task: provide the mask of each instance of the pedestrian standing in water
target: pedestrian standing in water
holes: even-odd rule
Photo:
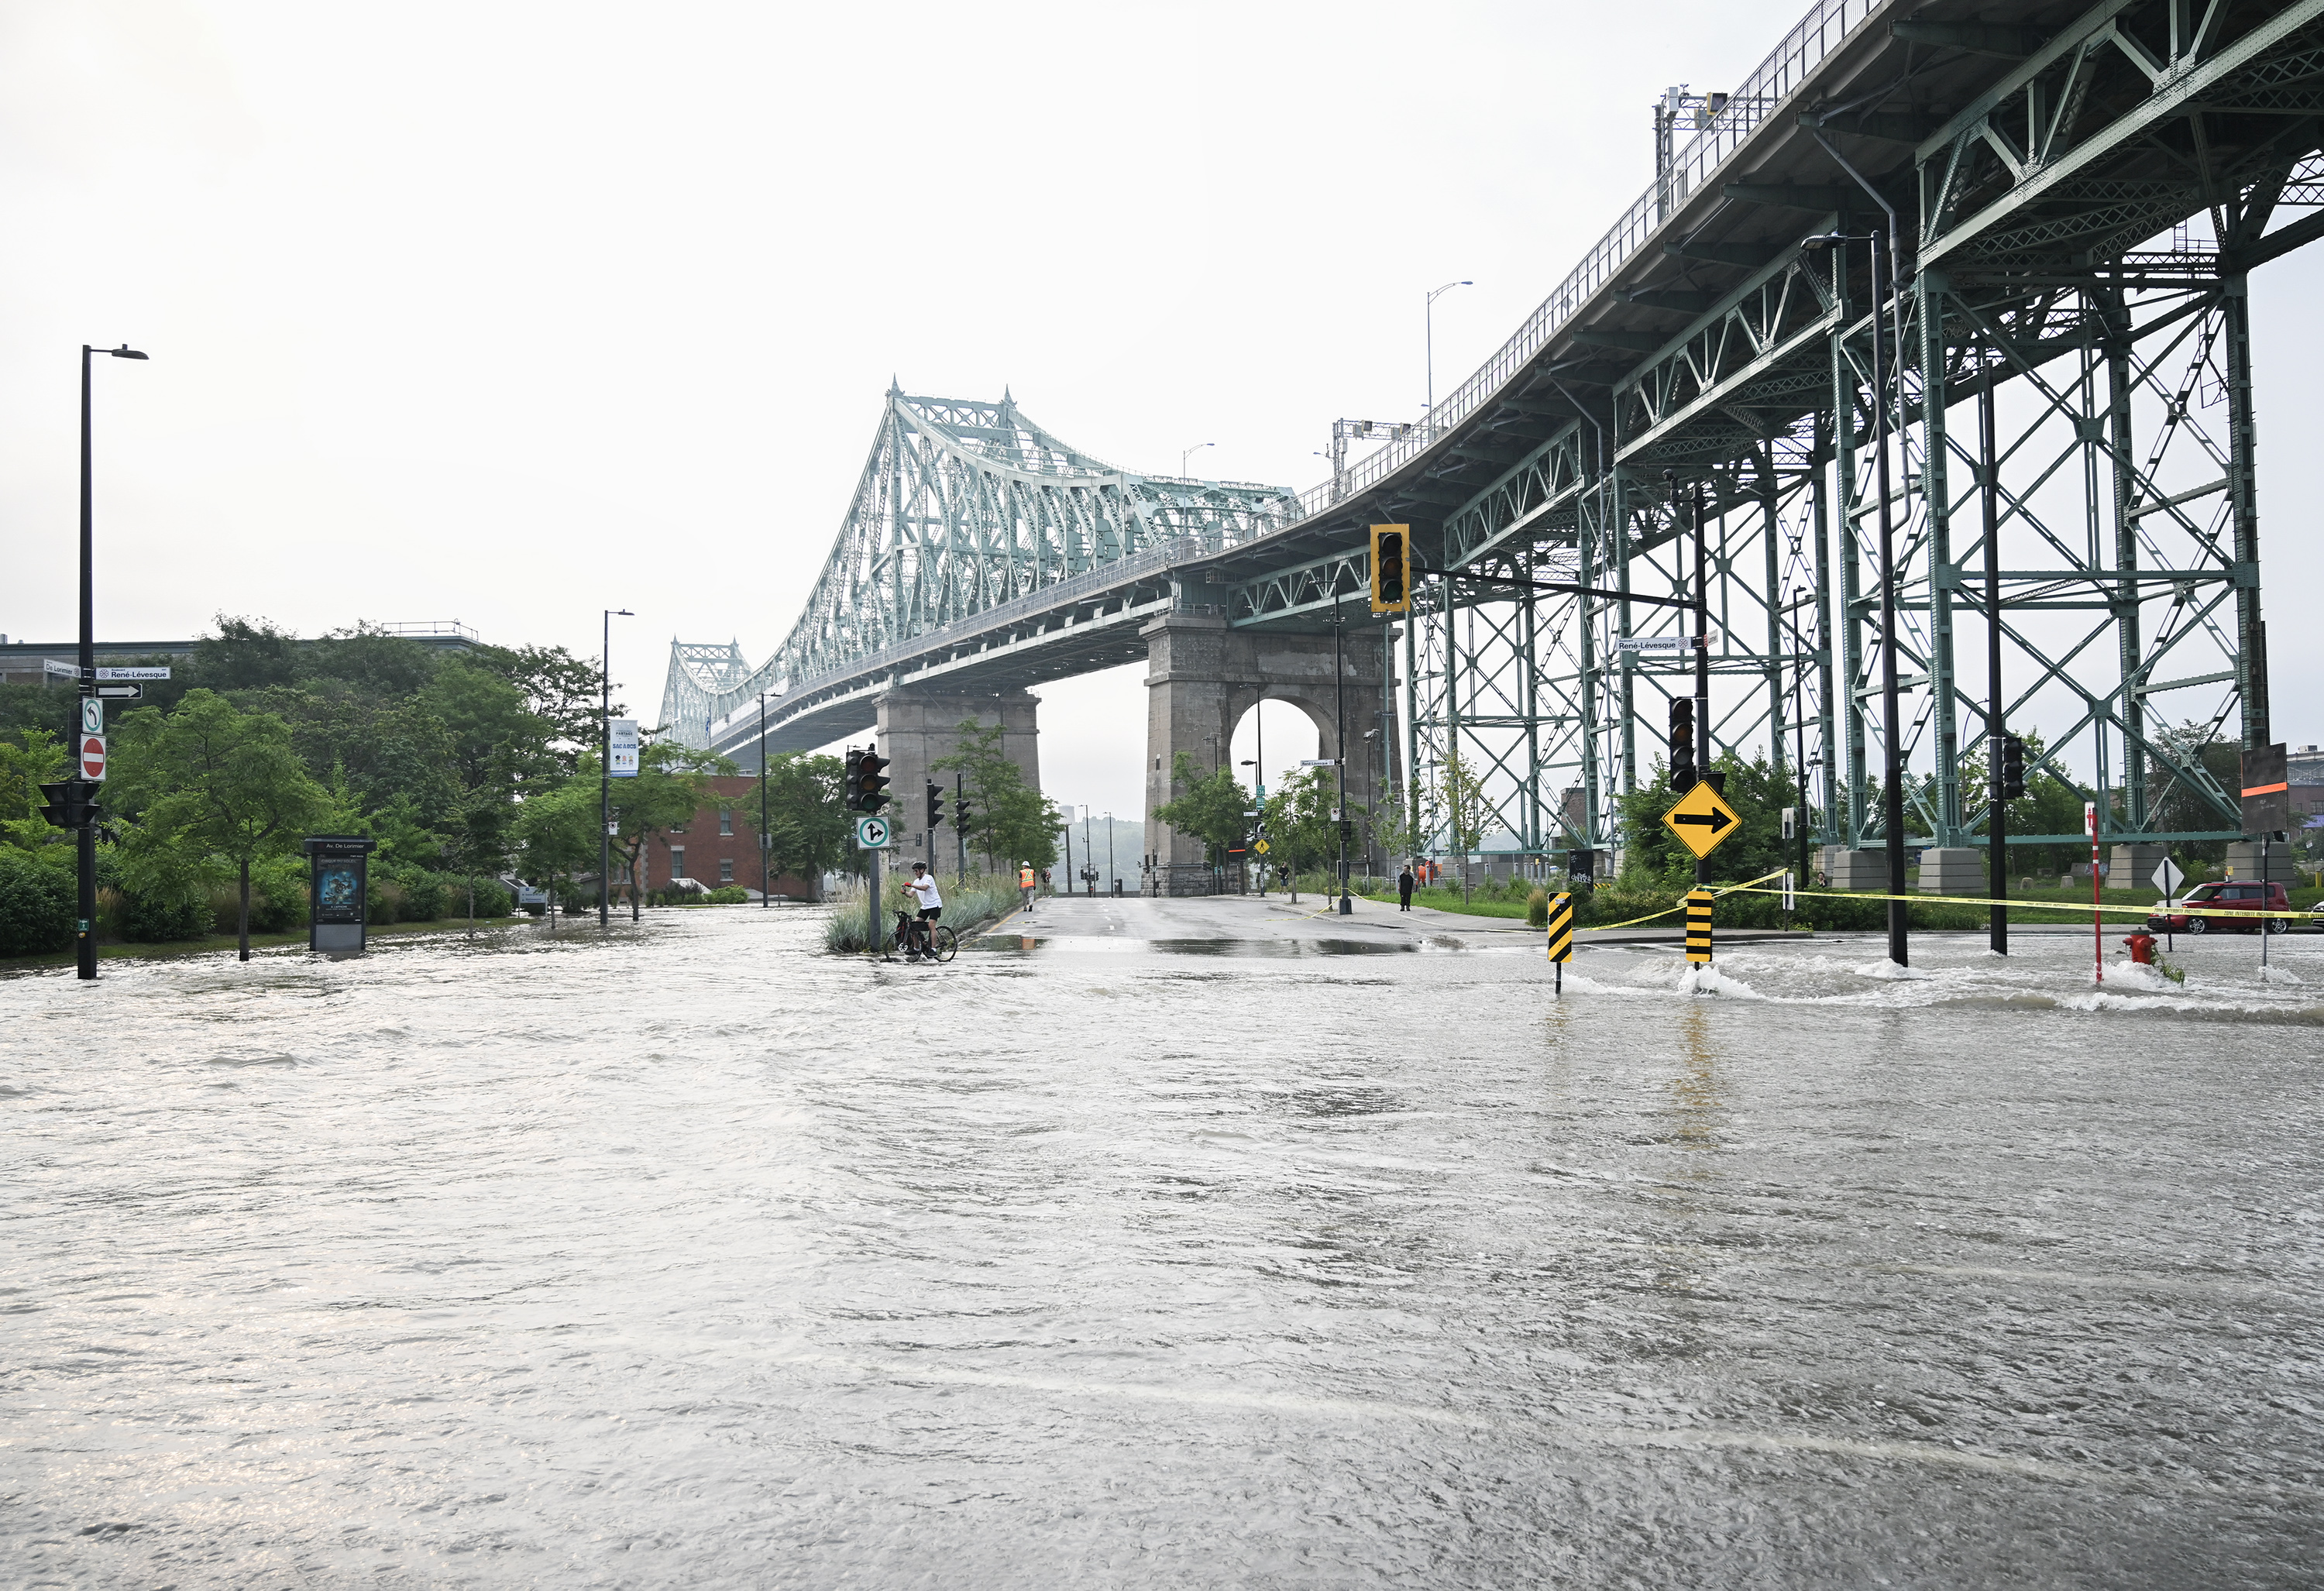
[[[1400,872],[1397,878],[1400,911],[1410,911],[1412,897],[1416,883],[1415,877],[1408,863]]]

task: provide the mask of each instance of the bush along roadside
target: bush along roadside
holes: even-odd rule
[[[943,922],[964,937],[973,929],[998,918],[1017,908],[1023,897],[1012,879],[973,878],[967,881],[940,880],[939,887],[945,901]],[[835,900],[833,913],[825,924],[825,949],[839,953],[862,953],[875,948],[869,924],[869,892],[851,881],[844,893]],[[898,891],[882,885],[881,941],[892,933]]]

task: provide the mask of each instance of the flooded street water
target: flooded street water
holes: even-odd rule
[[[7,1200],[0,1314],[0,1584],[14,1586],[2283,1586],[2317,1585],[2324,1550],[2324,937],[2278,941],[2266,983],[2250,936],[2178,943],[2188,982],[2089,986],[2088,936],[2024,935],[2006,964],[1969,937],[1918,940],[1914,977],[1889,977],[1876,939],[1740,945],[1692,983],[1669,947],[1586,951],[1554,998],[1536,938],[1418,934],[1396,948],[1313,929],[1247,944],[1164,931],[1119,939],[1094,908],[927,970],[824,956],[816,911],[666,911],[646,928],[384,943],[369,959],[109,962],[93,989],[56,971],[0,978]]]

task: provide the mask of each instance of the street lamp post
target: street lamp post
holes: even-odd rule
[[[761,909],[770,909],[770,844],[768,823],[767,698],[770,693],[762,690],[758,694],[761,734],[759,748],[760,820],[758,827],[758,841],[761,858]]]
[[[1908,964],[1908,915],[1905,894],[1905,859],[1896,626],[1896,584],[1888,440],[1889,412],[1882,324],[1888,295],[1883,278],[1884,259],[1892,277],[1895,262],[1884,256],[1880,232],[1860,235],[1824,234],[1803,240],[1810,250],[1866,240],[1871,246],[1871,382],[1875,402],[1876,488],[1877,492],[1881,585],[1880,604],[1884,761],[1884,823],[1888,878],[1888,934],[1890,960],[1900,966]]]
[[[1187,475],[1188,461],[1193,452],[1215,446],[1215,442],[1206,442],[1189,446],[1181,451],[1181,478],[1192,478]]]
[[[610,617],[614,616],[635,616],[630,610],[607,610],[601,612],[601,807],[600,823],[599,916],[601,930],[609,925],[610,850],[612,822],[610,814]]]
[[[115,349],[98,350],[86,345],[81,347],[80,420],[78,648],[76,713],[80,700],[93,696],[95,689],[93,572],[93,473],[91,418],[91,354],[101,352],[114,357],[144,361],[149,355],[123,345]],[[97,901],[95,823],[85,820],[77,830],[78,893],[77,978],[93,981],[97,976],[95,922]],[[81,722],[78,719],[69,726],[68,745],[75,750],[68,769],[73,778],[80,777]]]
[[[1456,287],[1472,285],[1472,281],[1463,280],[1444,284],[1426,293],[1425,309],[1425,327],[1427,405],[1429,437],[1432,441],[1435,433],[1434,420],[1434,402],[1433,372],[1433,305],[1437,299]]]

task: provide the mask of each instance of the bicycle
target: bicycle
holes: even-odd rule
[[[908,955],[917,952],[939,963],[950,962],[957,953],[957,937],[953,929],[936,921],[925,924],[929,932],[927,950],[920,950],[914,929],[920,924],[912,908],[908,907],[898,910],[893,943],[896,949]]]

